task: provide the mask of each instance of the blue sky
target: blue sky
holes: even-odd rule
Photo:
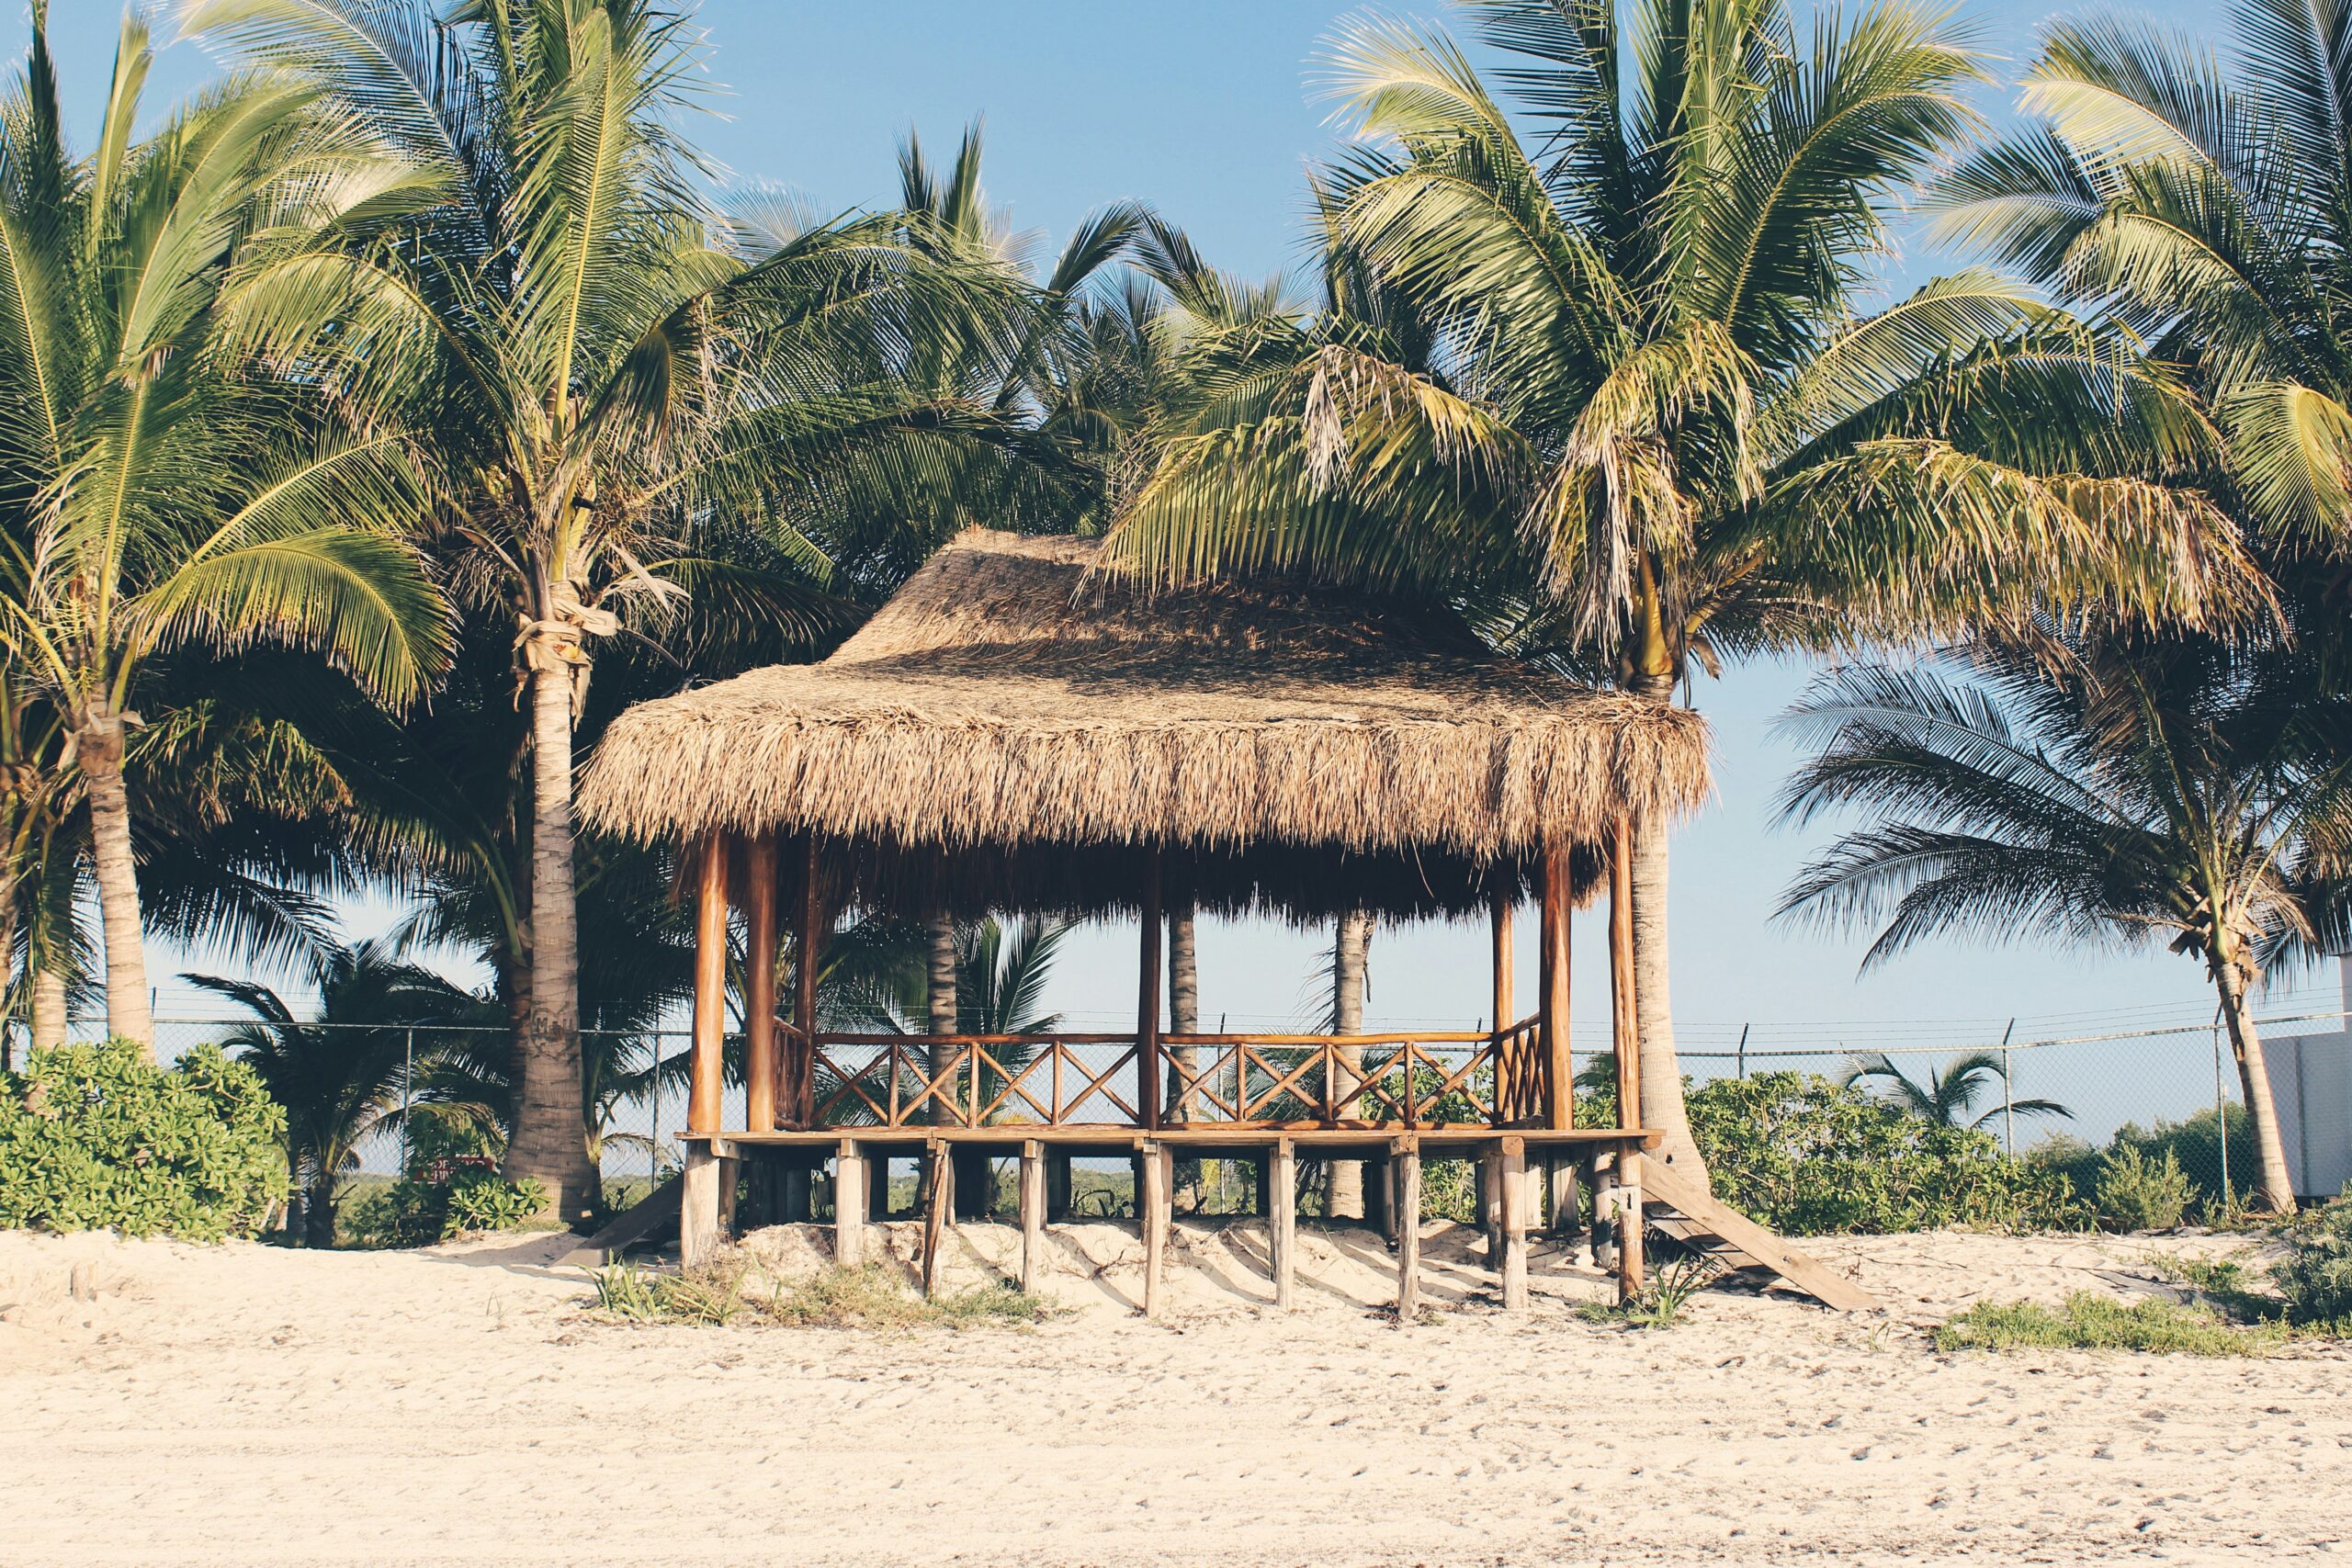
[[[1088,210],[1122,197],[1151,201],[1184,227],[1220,265],[1262,275],[1297,261],[1303,168],[1337,143],[1308,83],[1317,42],[1347,8],[1329,0],[1200,0],[1150,6],[1122,0],[863,4],[710,0],[700,12],[712,41],[717,118],[696,129],[701,142],[741,177],[781,182],[829,209],[884,202],[891,196],[896,141],[911,126],[944,152],[973,115],[987,116],[989,195],[1054,243]],[[1746,669],[1697,693],[1718,737],[1718,801],[1677,837],[1673,927],[1677,1010],[1691,1042],[1729,1042],[1744,1021],[1855,1025],[1813,1032],[1823,1043],[1890,1040],[1889,1020],[1953,1041],[1998,1033],[2002,1019],[2136,1009],[2188,1021],[2211,1006],[2194,964],[2178,958],[1957,944],[1923,951],[1858,982],[1859,940],[1773,925],[1769,910],[1814,837],[1771,829],[1770,797],[1793,759],[1769,729],[1807,673],[1786,663]],[[1480,931],[1385,931],[1375,941],[1372,1010],[1374,1018],[1470,1020],[1485,1008],[1484,938]],[[1204,1009],[1240,1021],[1294,1015],[1320,937],[1255,927],[1209,931],[1204,937]],[[1133,936],[1125,930],[1083,933],[1059,974],[1054,1002],[1077,1013],[1113,1016],[1132,1009]],[[119,13],[111,0],[55,0],[53,28],[84,127],[94,115]],[[2041,9],[2010,5],[1970,8],[1982,47],[2014,62],[2029,57]],[[1596,928],[1578,932],[1579,1014],[1599,1018],[1606,990]],[[184,46],[160,62],[157,101],[200,80],[207,62]],[[2160,16],[2219,36],[2220,9],[2173,5]],[[1897,279],[1931,276],[1940,258],[1910,254],[1889,264]],[[1986,93],[1987,112],[2005,116],[2005,88]]]

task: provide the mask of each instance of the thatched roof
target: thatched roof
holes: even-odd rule
[[[769,668],[629,710],[609,728],[582,784],[581,811],[603,829],[652,841],[711,829],[808,832],[907,852],[1158,847],[1216,857],[1277,848],[1487,864],[1520,861],[1551,834],[1593,842],[1615,815],[1675,816],[1695,805],[1707,786],[1705,730],[1696,716],[1583,687],[1488,653],[1453,619],[1294,587],[1229,586],[1150,594],[1095,570],[1095,543],[970,530],[940,552],[850,640],[821,664]]]

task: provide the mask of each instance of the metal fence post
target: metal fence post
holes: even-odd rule
[[[657,1028],[652,1033],[653,1065],[650,1077],[650,1129],[649,1138],[649,1190],[659,1182],[659,1118],[661,1093],[661,1075],[663,1058],[663,1043],[667,1032]]]
[[[414,1027],[410,1025],[405,1031],[404,1066],[401,1097],[401,1119],[403,1155],[401,1175],[405,1178],[413,1169],[413,1139],[411,1114],[412,1111],[414,1059],[413,1047]]]
[[[2016,1019],[2012,1016],[2005,1029],[2001,1048],[2002,1069],[2004,1077],[2004,1100],[2005,1143],[2007,1155],[2014,1159],[2016,1154],[2014,1132],[2014,1098],[2011,1043]]]
[[[2222,1049],[2222,1009],[2217,1006],[2212,1031],[2212,1044],[2214,1073],[2214,1102],[2217,1122],[2216,1130],[2223,1207],[2227,1208],[2234,1204],[2229,1169],[2229,1143]]]
[[[1737,1076],[1743,1081],[1747,1076],[1747,1044],[1751,1025],[1744,1021],[1736,1048]]]

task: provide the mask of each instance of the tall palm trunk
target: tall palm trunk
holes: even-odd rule
[[[334,1246],[336,1226],[334,1193],[336,1183],[333,1174],[320,1175],[311,1183],[304,1209],[304,1247],[316,1249],[330,1249]]]
[[[2245,977],[2233,960],[2217,957],[2211,965],[2226,1028],[2240,1075],[2242,1093],[2255,1141],[2259,1172],[2259,1190],[2264,1205],[2276,1213],[2291,1214],[2298,1207],[2287,1161],[2258,1029],[2246,1004]],[[2226,1138],[2226,1121],[2216,1132]]]
[[[1199,1032],[1199,999],[1196,947],[1196,923],[1193,907],[1185,903],[1168,915],[1168,975],[1170,1033],[1189,1036]],[[1198,1048],[1190,1044],[1170,1047],[1170,1071],[1164,1103],[1170,1108],[1172,1121],[1184,1122],[1191,1119],[1196,1097],[1184,1089],[1198,1072]]]
[[[1363,998],[1373,917],[1361,911],[1345,914],[1339,922],[1333,968],[1333,1031],[1341,1036],[1362,1032]],[[1365,1216],[1363,1161],[1345,1160],[1331,1162],[1328,1212],[1332,1218],[1362,1219]],[[1338,1116],[1343,1120],[1355,1116],[1358,1109],[1355,1091],[1362,1081],[1363,1048],[1344,1045],[1337,1050],[1333,1100]]]
[[[35,969],[31,978],[30,1041],[34,1049],[47,1049],[64,1043],[69,1029],[67,987],[65,977],[53,967],[54,958],[41,953],[42,965]]]
[[[0,989],[6,989],[14,980],[16,940],[18,919],[17,899],[18,885],[17,861],[13,850],[16,839],[12,831],[0,840]],[[7,1016],[0,1016],[0,1071],[15,1070],[15,997],[11,997],[11,1006],[6,1010]],[[28,978],[35,966],[28,962]]]
[[[1639,1035],[1641,1124],[1663,1134],[1657,1154],[1686,1177],[1711,1190],[1709,1174],[1690,1132],[1672,1021],[1668,926],[1668,829],[1662,821],[1644,820],[1634,825],[1630,872],[1635,1014]],[[1663,705],[1670,703],[1675,680],[1669,673],[1635,676],[1627,685],[1632,694]]]
[[[521,1073],[505,1173],[512,1179],[534,1178],[545,1186],[560,1220],[574,1224],[589,1217],[597,1178],[587,1153],[578,1010],[578,953],[572,807],[572,674],[567,668],[531,671],[532,744],[531,892],[529,960],[530,1004],[517,1055]]]
[[[154,1035],[143,946],[143,932],[129,808],[123,774],[124,723],[120,715],[95,713],[85,716],[76,737],[76,762],[83,775],[90,811],[94,870],[101,909],[105,953],[108,1032],[153,1048]]]

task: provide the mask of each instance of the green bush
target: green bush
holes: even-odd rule
[[[361,1247],[386,1248],[426,1246],[469,1233],[513,1229],[533,1219],[545,1209],[545,1190],[537,1181],[507,1182],[487,1158],[470,1156],[423,1165],[411,1176],[361,1199],[347,1212],[343,1229],[351,1244]]]
[[[2165,1147],[2160,1161],[2148,1156],[2135,1144],[2114,1145],[2100,1161],[2095,1187],[2096,1210],[2105,1229],[2135,1232],[2173,1229],[2179,1225],[2198,1190],[2181,1169],[2176,1150]]]
[[[155,1064],[146,1047],[122,1039],[98,1043],[74,1043],[34,1052],[24,1074],[0,1073],[0,1227],[69,1231],[112,1228],[132,1235],[161,1234],[203,1241],[257,1235],[288,1189],[284,1114],[252,1069],[209,1044],[190,1050],[169,1070]]]
[[[2117,1349],[2150,1353],[2179,1353],[2205,1357],[2263,1356],[2278,1348],[2286,1336],[2277,1325],[2239,1326],[2209,1308],[2151,1299],[2125,1304],[2087,1292],[2075,1292],[2057,1310],[2031,1302],[1982,1303],[1947,1320],[1935,1330],[1934,1341],[1939,1350],[2041,1348]]]
[[[1983,1131],[1938,1125],[1823,1076],[1781,1072],[1713,1080],[1691,1089],[1687,1098],[1693,1135],[1708,1164],[1716,1195],[1765,1225],[1791,1235],[1883,1234],[1956,1225],[2014,1230],[2081,1227],[2087,1215],[2060,1174],[2004,1155],[1996,1138]],[[1578,1122],[1602,1125],[1614,1119],[1612,1098],[1605,1091],[1582,1098]]]
[[[2352,1329],[2352,1195],[2318,1207],[2298,1220],[2286,1235],[2290,1255],[2270,1269],[2271,1283],[2285,1304],[2287,1319],[2297,1325]]]
[[[2250,1124],[2241,1105],[2228,1104],[2225,1120],[2210,1108],[2177,1122],[2159,1120],[2151,1126],[2124,1122],[2103,1148],[2066,1136],[2049,1138],[2027,1157],[2064,1176],[2075,1193],[2096,1207],[2104,1162],[2127,1149],[2159,1166],[2169,1157],[2192,1185],[2183,1218],[2222,1228],[2241,1224],[2245,1214],[2230,1200],[2242,1201],[2257,1168]],[[2222,1145],[2226,1134],[2231,1192],[2225,1197],[2222,1183]]]

